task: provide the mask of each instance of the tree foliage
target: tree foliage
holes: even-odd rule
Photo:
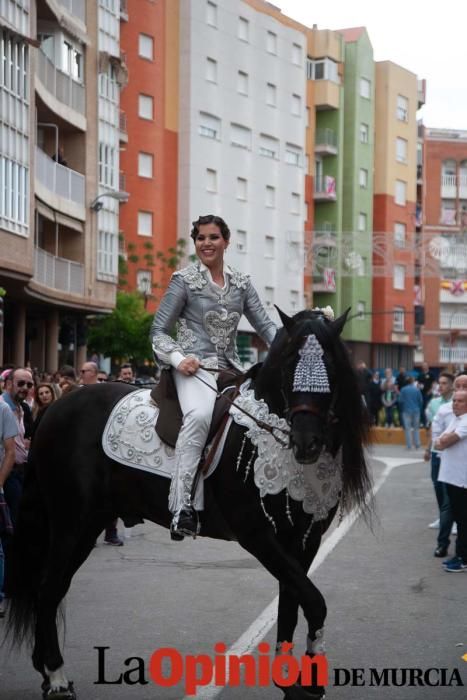
[[[143,364],[145,360],[152,360],[152,351],[149,336],[152,319],[152,315],[145,310],[143,296],[137,292],[129,293],[118,291],[117,296],[116,306],[110,315],[97,318],[93,320],[90,326],[88,336],[88,348],[92,351],[124,361],[128,360],[136,364]]]

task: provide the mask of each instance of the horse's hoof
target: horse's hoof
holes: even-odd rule
[[[68,687],[61,687],[54,689],[51,688],[49,684],[44,681],[42,685],[43,695],[42,693],[43,700],[77,700],[77,697],[73,687],[73,683],[71,682],[68,683]]]

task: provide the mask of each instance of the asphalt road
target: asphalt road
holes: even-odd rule
[[[385,668],[447,669],[445,681],[449,682],[455,668],[467,687],[467,663],[461,659],[467,651],[467,573],[447,574],[441,569],[440,560],[434,558],[435,532],[426,527],[437,515],[428,467],[418,459],[421,455],[398,447],[379,447],[374,449],[373,471],[378,490],[376,499],[379,521],[372,532],[359,520],[346,531],[345,524],[331,533],[329,541],[321,546],[325,557],[311,577],[325,596],[328,608],[326,628],[330,683],[327,700],[466,700],[467,689],[454,684],[447,687],[370,686],[372,667],[383,673]],[[122,549],[99,545],[76,576],[66,603],[67,621],[65,643],[66,671],[75,684],[79,700],[182,700],[186,694],[183,683],[167,689],[154,684],[148,675],[149,660],[153,652],[163,647],[175,648],[183,656],[193,654],[214,654],[214,645],[220,641],[231,647],[252,625],[256,634],[250,642],[256,648],[271,614],[254,623],[277,594],[277,584],[262,567],[236,544],[202,540],[172,544],[167,531],[148,524],[135,527]],[[33,670],[27,654],[8,653],[0,648],[0,700],[37,700],[40,696],[40,676]],[[202,700],[281,699],[283,694],[273,687],[200,688],[196,697]],[[98,653],[95,647],[106,647],[104,680],[113,681],[139,663],[133,660],[124,666],[127,657],[142,657],[146,666],[147,684],[94,684],[98,679]],[[296,638],[298,656],[303,647],[306,631],[303,622],[298,626]],[[356,685],[334,686],[336,672],[341,680],[353,673]],[[274,627],[266,633],[265,640],[274,646]],[[432,670],[429,679],[434,683],[441,675]],[[137,680],[140,676],[135,670],[127,678]],[[403,681],[401,670],[394,681]]]

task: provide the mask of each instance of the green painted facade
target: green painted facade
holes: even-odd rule
[[[341,92],[340,109],[316,112],[317,136],[319,128],[325,127],[337,129],[339,146],[337,157],[327,156],[323,157],[325,173],[336,177],[336,202],[315,202],[315,231],[319,231],[327,221],[331,221],[335,228],[337,245],[329,253],[330,266],[336,270],[336,292],[314,292],[314,304],[321,306],[330,304],[338,315],[351,306],[351,316],[357,313],[359,304],[363,303],[366,312],[372,312],[372,281],[371,276],[372,258],[373,190],[374,127],[375,99],[375,71],[372,47],[367,33],[364,29],[357,40],[343,43],[344,71],[344,83]],[[355,318],[346,325],[343,336],[347,341],[371,343],[371,315]],[[369,98],[361,96],[361,78],[369,81]],[[362,142],[362,124],[368,128],[368,143]],[[366,187],[361,184],[362,170],[367,171]],[[322,256],[325,251],[319,246]]]

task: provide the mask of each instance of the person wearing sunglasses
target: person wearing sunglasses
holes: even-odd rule
[[[30,439],[32,432],[32,417],[31,410],[26,401],[28,393],[34,386],[33,377],[31,371],[25,368],[12,369],[6,378],[4,391],[0,398],[9,407],[13,414],[18,428],[18,433],[15,439],[15,461],[14,466],[4,484],[4,495],[10,514],[14,529],[17,520],[19,504],[23,488],[24,470],[27,461]],[[6,593],[8,588],[8,560],[11,549],[11,536],[3,538],[6,577],[5,588]]]

